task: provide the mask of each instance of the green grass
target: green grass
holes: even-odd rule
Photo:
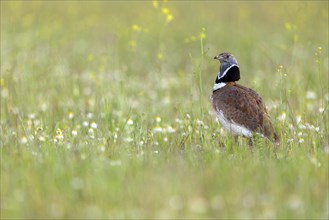
[[[0,123],[1,141],[1,185],[0,208],[1,218],[236,218],[256,218],[327,219],[329,215],[329,188],[328,57],[328,1],[300,2],[184,2],[114,2],[110,1],[58,2],[47,1],[21,2],[1,1],[1,118]],[[263,97],[281,140],[281,145],[277,147],[263,139],[256,139],[253,151],[248,148],[247,140],[240,138],[237,143],[232,136],[222,130],[211,109],[210,96],[219,65],[212,57],[223,51],[232,52],[238,60],[242,71],[240,83],[254,89]],[[227,147],[221,148],[220,141]]]

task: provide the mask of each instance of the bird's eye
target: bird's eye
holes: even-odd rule
[[[227,55],[224,57],[228,59],[229,57],[229,55]]]

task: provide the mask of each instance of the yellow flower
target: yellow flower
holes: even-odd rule
[[[162,13],[166,15],[169,14],[169,9],[167,8],[162,8]]]
[[[142,29],[139,25],[135,24],[134,25],[133,24],[131,28],[133,31],[140,32]]]
[[[161,60],[163,59],[163,54],[159,52],[157,55],[157,57],[160,61]],[[161,120],[161,119],[160,118],[160,120]]]
[[[204,28],[203,27],[200,33],[199,32],[199,37],[201,40],[206,38],[206,34],[205,33],[206,29]]]
[[[157,0],[156,0],[152,1],[152,3],[154,8],[158,8],[159,4]]]
[[[206,34],[203,32],[202,31],[199,35],[200,39],[205,39],[206,38]]]
[[[289,31],[293,28],[292,27],[290,23],[286,22],[284,25],[285,29]]]
[[[174,17],[173,16],[172,14],[168,14],[166,17],[166,22],[168,22],[168,23],[172,21]]]

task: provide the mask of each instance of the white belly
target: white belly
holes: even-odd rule
[[[243,126],[238,124],[233,121],[226,119],[222,111],[217,111],[218,121],[221,123],[222,127],[230,132],[234,135],[240,135],[248,137],[252,137],[252,132],[248,129]]]

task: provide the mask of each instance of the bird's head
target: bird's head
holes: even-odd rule
[[[227,82],[238,81],[240,78],[240,72],[239,67],[237,61],[234,56],[230,53],[226,52],[223,52],[213,58],[219,60],[220,64],[219,72],[217,77],[216,79],[216,83],[223,82]]]
[[[226,63],[234,64],[238,64],[236,59],[235,58],[232,54],[227,52],[223,52],[213,58],[218,60],[219,60],[219,61],[221,64]]]

